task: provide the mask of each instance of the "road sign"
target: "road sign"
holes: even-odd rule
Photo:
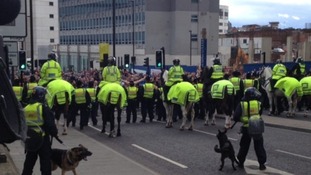
[[[12,21],[12,22],[5,25],[2,25],[0,28],[0,34],[4,37],[26,37],[27,35],[26,15],[26,0],[21,0],[21,9],[19,14],[16,18],[16,19]]]
[[[16,42],[9,42],[5,41],[4,44],[5,45],[8,47],[8,54],[9,60],[13,61],[12,62],[12,66],[17,66],[18,64],[18,43]]]

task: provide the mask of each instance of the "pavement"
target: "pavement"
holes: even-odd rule
[[[92,138],[77,130],[69,127],[68,135],[59,137],[64,141],[66,145],[61,144],[54,140],[53,144],[53,148],[68,149],[82,144],[94,153],[93,154],[87,161],[81,161],[77,169],[78,174],[85,174],[100,175],[104,174],[115,175],[154,175],[159,174],[117,152]],[[10,152],[0,144],[0,153],[5,154],[7,158],[7,163],[0,163],[0,175],[15,175],[20,174],[23,168],[23,164],[25,156],[23,147],[21,141],[16,141],[8,145]],[[311,133],[311,119],[299,120],[294,118],[290,118],[269,116],[263,115],[264,120],[266,125],[276,127],[289,129],[298,131],[309,132]],[[41,175],[38,160],[34,170],[34,175]],[[58,169],[51,174],[61,174],[59,167]],[[71,172],[67,174],[72,174]]]

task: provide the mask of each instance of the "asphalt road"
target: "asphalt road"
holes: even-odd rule
[[[195,131],[179,131],[180,120],[175,123],[173,128],[165,128],[164,122],[125,124],[125,113],[123,113],[121,131],[122,136],[115,138],[108,138],[108,136],[100,133],[101,126],[92,126],[85,128],[82,132],[100,142],[131,159],[163,175],[184,175],[192,174],[196,175],[211,174],[263,174],[258,169],[258,165],[253,145],[251,145],[247,159],[245,171],[240,169],[234,171],[231,166],[231,162],[227,159],[222,172],[218,171],[220,163],[220,154],[214,152],[214,146],[219,143],[216,137],[217,129],[222,129],[224,125],[224,120],[217,118],[216,126],[203,126],[203,120],[195,120]],[[311,133],[271,127],[266,127],[264,135],[264,143],[267,153],[267,165],[268,169],[264,174],[309,174],[311,171]],[[233,129],[228,131],[228,135],[234,147],[237,155],[239,147],[239,140],[241,136],[239,133],[240,124],[237,124]],[[297,119],[302,120],[309,120],[298,114]],[[108,131],[109,125],[106,129]]]

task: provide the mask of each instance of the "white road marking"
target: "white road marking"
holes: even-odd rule
[[[216,136],[216,134],[212,133],[199,130],[194,129],[194,131],[205,134],[213,136]],[[228,139],[233,141],[237,141],[238,139],[228,137]]]
[[[293,174],[283,171],[270,167],[266,166],[267,169],[262,171],[263,170],[259,170],[259,168],[258,161],[251,160],[247,159],[244,163],[244,169],[246,173],[246,174],[259,175],[272,175],[270,174],[277,175],[293,175]]]
[[[137,145],[135,144],[133,144],[131,145],[137,148],[150,154],[162,159],[178,166],[185,169],[188,168],[188,167],[184,165],[172,160],[160,155],[153,152]]]
[[[101,130],[100,129],[89,124],[88,126],[93,129],[98,131],[101,132]],[[106,132],[104,134],[108,135],[110,134]]]
[[[298,157],[307,159],[311,160],[311,157],[309,157],[297,154],[285,151],[277,149],[276,151],[279,152],[291,155]]]

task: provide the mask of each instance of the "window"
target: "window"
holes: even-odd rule
[[[198,38],[197,34],[192,34],[191,37],[191,41],[197,41],[198,39]]]
[[[220,28],[219,33],[223,33],[223,29],[222,31]]]
[[[50,26],[50,30],[53,31],[54,31],[54,27],[52,26]]]
[[[223,26],[223,23],[219,23],[219,26]]]
[[[50,40],[50,43],[54,43],[55,41],[52,37]]]
[[[54,3],[50,1],[49,4],[50,6],[54,6]]]
[[[198,22],[198,15],[191,15],[191,22]]]
[[[54,16],[55,15],[51,14],[50,13],[49,18],[54,18]]]
[[[219,16],[223,16],[223,11],[224,10],[220,9],[219,14]]]
[[[247,39],[243,39],[243,44],[247,44]]]

